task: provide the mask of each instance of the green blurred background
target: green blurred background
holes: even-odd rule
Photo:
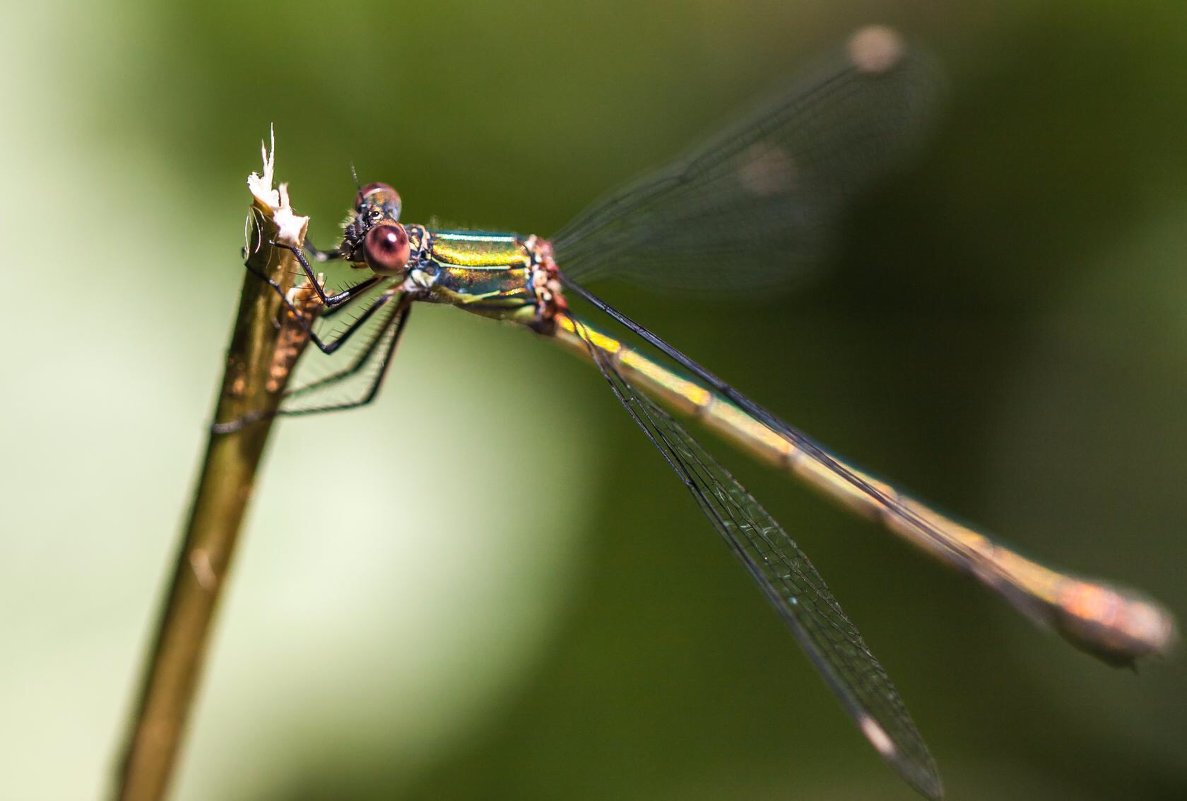
[[[258,141],[276,123],[279,169],[319,244],[331,242],[354,189],[347,165],[401,189],[408,218],[550,233],[591,199],[694,140],[863,23],[892,23],[934,52],[948,72],[949,105],[925,154],[852,211],[836,259],[795,295],[719,307],[610,286],[608,297],[752,396],[846,455],[1052,563],[1143,587],[1181,613],[1186,610],[1187,338],[1187,5],[1176,3],[629,2],[559,3],[111,3],[54,1],[5,10],[0,266],[10,288],[0,453],[0,800],[98,799],[109,777],[187,501],[239,288],[245,174],[258,167]],[[418,314],[381,402],[363,413],[282,423],[264,469],[175,788],[175,799],[912,799],[863,742],[771,611],[591,369],[528,336],[443,308]],[[730,464],[805,547],[893,676],[939,761],[951,799],[1187,798],[1187,671],[1181,658],[1114,671],[1030,626],[994,598],[739,455]],[[555,437],[526,446],[509,420],[528,404]],[[534,505],[521,494],[523,477],[544,474],[553,492]]]

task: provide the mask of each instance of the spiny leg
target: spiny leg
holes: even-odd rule
[[[350,335],[372,315],[375,311],[389,300],[392,292],[386,292],[374,301],[371,305],[357,320],[352,323],[335,339],[328,342],[319,337],[313,329],[307,315],[296,308],[289,299],[280,284],[249,264],[244,263],[248,270],[255,276],[269,285],[279,296],[282,303],[297,323],[309,335],[311,343],[324,353],[331,354],[349,339]],[[329,317],[340,311],[383,281],[385,277],[375,275],[332,296],[326,296],[320,287],[320,283],[314,280],[312,285],[321,298],[332,297],[343,298],[335,306],[325,307],[319,316]],[[291,246],[281,245],[297,253]],[[304,259],[299,253],[297,258]]]
[[[230,434],[241,430],[254,423],[277,416],[291,416],[306,415],[357,408],[373,401],[383,380],[409,315],[412,300],[406,295],[401,297],[390,319],[383,324],[350,365],[308,384],[285,393],[285,399],[293,398],[317,391],[342,382],[356,375],[373,362],[377,352],[383,351],[376,374],[361,397],[342,402],[298,409],[283,409],[252,412],[234,420],[212,424],[211,431],[216,434]]]
[[[290,251],[299,262],[306,276],[322,303],[328,310],[350,301],[355,296],[358,285],[346,289],[339,293],[332,295],[327,295],[318,280],[316,274],[302,250],[290,244],[273,240],[268,243],[274,247],[283,248]],[[280,291],[274,282],[270,283]],[[329,256],[323,260],[329,260]]]
[[[318,347],[324,354],[331,355],[338,350],[350,340],[352,336],[364,326],[376,312],[377,312],[399,293],[398,285],[389,288],[373,300],[363,312],[353,321],[347,325],[335,339],[327,343],[322,340],[310,331],[310,341]],[[343,307],[329,311],[331,314]]]
[[[370,340],[353,358],[351,364],[304,385],[288,390],[285,394],[286,399],[298,398],[344,381],[356,375],[365,368],[379,349],[386,346],[385,339],[395,326],[400,325],[399,316],[407,314],[410,304],[399,304],[388,319],[375,331]],[[299,412],[299,410],[282,410],[281,414],[290,414]]]
[[[387,279],[385,276],[373,275],[372,276],[349,288],[349,289],[355,296],[364,294],[369,290],[375,287]],[[324,319],[333,317],[343,310],[351,307],[351,303],[345,303],[331,308],[323,309],[318,316]]]
[[[359,356],[352,365],[289,393],[289,397],[295,397],[310,391],[338,383],[359,373],[371,360],[377,351],[383,351],[375,376],[360,397],[343,402],[299,409],[280,409],[277,414],[287,416],[299,416],[346,410],[364,406],[374,401],[385,378],[397,345],[410,315],[411,299],[406,295],[401,297],[400,304],[392,318]],[[386,345],[381,346],[387,333],[394,327],[394,331],[387,340]]]

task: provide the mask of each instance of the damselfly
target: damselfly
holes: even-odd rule
[[[860,731],[908,782],[930,798],[942,795],[936,766],[890,679],[799,547],[769,514],[660,404],[697,420],[757,456],[984,584],[1035,621],[1054,629],[1075,645],[1115,665],[1166,650],[1174,638],[1174,619],[1161,607],[1129,592],[1048,569],[929,508],[838,458],[585,289],[582,282],[611,276],[661,287],[742,290],[778,284],[819,254],[831,220],[846,201],[913,145],[937,84],[925,59],[911,52],[888,30],[873,27],[854,36],[841,57],[821,65],[774,102],[678,161],[591,207],[552,238],[463,230],[444,230],[400,222],[401,198],[387,183],[360,187],[341,243],[334,251],[309,250],[315,261],[342,259],[370,275],[337,293],[326,293],[309,259],[297,252],[307,279],[302,291],[318,295],[323,320],[347,308],[359,311],[352,322],[329,333],[310,325],[311,341],[325,353],[340,352],[327,375],[291,391],[282,414],[308,414],[361,406],[374,399],[416,301],[449,304],[479,315],[522,325],[594,362],[625,409],[657,448],[787,624]],[[569,307],[579,301],[601,318],[645,342],[656,358],[595,327]],[[359,392],[328,403],[327,394],[349,385]],[[216,423],[216,430],[229,433],[252,419]]]

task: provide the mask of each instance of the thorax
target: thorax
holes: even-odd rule
[[[542,286],[556,272],[546,243],[534,237],[523,238],[513,233],[464,230],[435,230],[410,224],[407,229],[412,249],[412,267],[407,280],[425,301],[451,304],[470,312],[500,319],[509,319],[538,327],[544,317],[550,321],[556,302],[549,296],[546,303],[542,303]]]

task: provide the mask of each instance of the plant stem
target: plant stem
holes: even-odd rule
[[[137,710],[126,738],[114,798],[120,801],[158,801],[166,795],[202,670],[212,621],[231,563],[236,541],[254,485],[257,471],[289,373],[308,340],[305,330],[283,306],[274,289],[247,270],[214,419],[223,422],[262,412],[263,418],[232,433],[210,435],[167,599],[156,632],[155,642],[144,671]],[[275,280],[288,292],[300,268],[292,252],[269,243],[282,241],[301,248],[309,218],[296,217],[289,206],[286,187],[271,189],[274,153],[270,154],[265,150],[264,173],[247,181],[253,192],[247,258],[249,266]],[[297,308],[313,314],[316,310],[298,288],[289,294]]]

